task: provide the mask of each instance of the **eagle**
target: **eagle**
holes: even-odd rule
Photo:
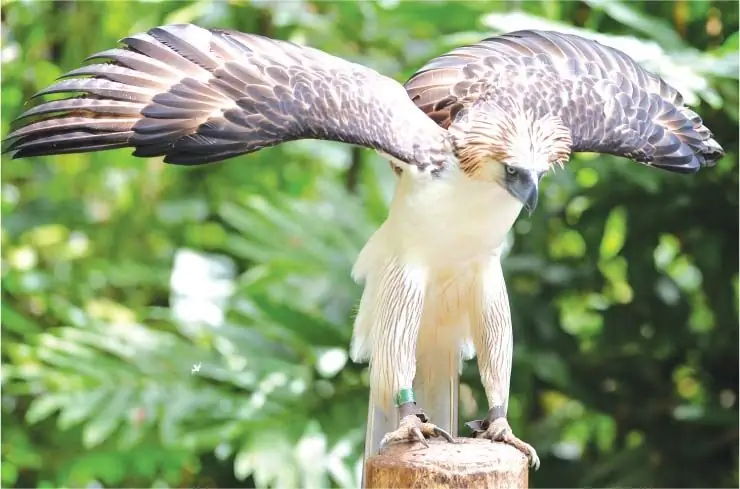
[[[62,93],[69,97],[40,103],[21,113],[2,149],[14,158],[131,148],[137,157],[161,157],[173,165],[198,165],[220,161],[293,140],[312,139],[336,141],[373,149],[387,158],[398,177],[388,216],[364,246],[351,273],[364,286],[349,352],[355,362],[369,361],[370,394],[365,456],[390,443],[421,442],[436,436],[452,442],[457,434],[457,392],[461,362],[476,355],[489,409],[486,418],[468,423],[476,436],[510,444],[523,452],[535,469],[540,465],[536,450],[513,433],[507,419],[513,349],[512,320],[501,261],[503,240],[523,209],[532,214],[537,205],[540,179],[552,169],[564,166],[573,152],[593,152],[614,155],[670,172],[691,173],[714,165],[724,152],[698,114],[685,106],[680,92],[618,50],[579,36],[547,31],[523,30],[493,37],[453,50],[428,62],[403,85],[373,70],[309,47],[248,33],[180,24],[162,26],[122,39],[121,46],[89,56],[91,63],[71,71],[33,97]]]

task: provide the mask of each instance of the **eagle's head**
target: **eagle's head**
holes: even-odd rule
[[[546,115],[538,118],[532,110],[526,110],[517,104],[506,104],[506,110],[499,104],[489,100],[485,100],[470,107],[466,114],[462,114],[449,128],[453,136],[461,170],[474,179],[493,182],[501,186],[512,196],[521,202],[530,215],[536,207],[538,199],[538,185],[542,176],[555,166],[562,166],[569,158],[572,144],[570,132],[558,116]]]

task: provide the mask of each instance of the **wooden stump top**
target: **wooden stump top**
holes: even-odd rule
[[[364,488],[369,489],[405,489],[409,488],[442,489],[462,488],[479,489],[528,489],[528,465],[526,457],[516,449],[503,443],[493,443],[489,440],[466,438],[458,438],[456,444],[434,439],[429,441],[429,449],[419,443],[391,445],[380,453],[369,458],[365,464]]]

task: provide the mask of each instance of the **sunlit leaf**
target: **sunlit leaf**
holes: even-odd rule
[[[604,232],[600,247],[600,255],[602,259],[608,259],[617,255],[621,250],[625,242],[627,230],[627,216],[624,207],[617,207],[610,212],[606,220],[604,227]]]

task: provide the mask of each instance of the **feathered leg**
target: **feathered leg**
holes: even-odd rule
[[[356,321],[352,350],[353,359],[360,360],[370,354],[370,405],[366,444],[366,457],[376,452],[382,446],[388,443],[403,441],[419,441],[426,444],[425,437],[442,436],[451,440],[450,435],[428,421],[414,400],[412,387],[416,371],[416,349],[427,281],[427,273],[424,268],[400,263],[395,259],[366,273],[366,284]],[[390,432],[386,431],[391,425],[394,429]],[[362,254],[359,264],[364,262]]]
[[[539,465],[539,458],[534,448],[514,435],[506,418],[510,385],[513,350],[513,337],[509,302],[499,257],[495,256],[483,270],[479,282],[481,289],[478,295],[477,306],[471,319],[473,326],[473,336],[478,357],[478,363],[483,385],[485,389],[489,405],[489,412],[486,420],[476,420],[466,424],[476,432],[477,437],[489,438],[493,441],[500,441],[511,445],[523,452],[528,457],[531,466],[537,469]]]

